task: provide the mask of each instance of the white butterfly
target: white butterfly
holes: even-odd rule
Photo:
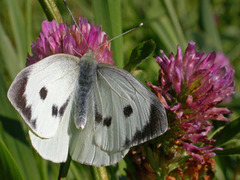
[[[81,163],[96,166],[106,166],[117,163],[126,155],[130,147],[134,146],[154,138],[164,133],[167,128],[167,120],[164,108],[157,97],[129,73],[114,66],[98,63],[95,59],[93,51],[88,51],[83,57],[79,58],[65,54],[52,55],[22,70],[17,76],[10,87],[8,93],[8,97],[12,104],[21,115],[30,128],[29,134],[32,144],[39,154],[45,159],[58,163],[65,162],[69,153],[72,159]]]

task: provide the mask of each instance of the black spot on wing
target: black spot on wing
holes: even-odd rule
[[[104,118],[103,125],[109,127],[110,127],[112,119],[113,118],[109,116],[109,117]]]
[[[33,128],[36,129],[36,119],[32,119],[31,122],[30,122]]]
[[[123,111],[124,115],[126,118],[130,116],[133,112],[133,110],[131,106],[132,105],[128,105],[124,107]]]
[[[16,104],[16,107],[19,109],[23,116],[25,120],[29,122],[31,125],[31,127],[35,129],[36,127],[36,119],[33,119],[32,121],[32,110],[31,105],[27,105],[27,102],[25,94],[24,94],[26,90],[27,82],[28,84],[28,79],[29,71],[24,71],[22,75],[22,78],[14,84],[13,89],[16,89],[16,93],[13,100]]]
[[[61,118],[62,117],[65,111],[69,101],[69,97],[66,102],[63,104],[59,110],[59,114]]]
[[[53,116],[57,117],[58,113],[58,109],[57,105],[53,105],[52,108],[52,116]]]
[[[46,97],[48,92],[46,88],[47,87],[42,87],[39,93],[41,99],[44,100],[45,100]]]
[[[100,111],[99,113],[96,105],[95,108],[95,121],[98,123],[102,122],[102,114],[101,116]]]

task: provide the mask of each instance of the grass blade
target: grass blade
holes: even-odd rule
[[[23,15],[21,11],[21,6],[20,1],[16,0],[5,0],[8,10],[10,18],[11,29],[13,33],[14,40],[16,45],[16,49],[18,62],[20,68],[22,68],[25,66],[26,56],[26,37],[24,20]]]
[[[0,176],[1,179],[21,180],[23,179],[23,178],[19,169],[17,165],[7,148],[4,144],[0,138],[0,167],[1,171]]]
[[[201,0],[200,2],[199,0],[201,22],[202,22],[203,28],[205,29],[209,36],[212,40],[214,45],[217,50],[222,50],[222,47],[221,42],[217,28],[216,28],[214,20],[212,15],[210,1],[208,0]]]
[[[224,156],[235,155],[240,155],[240,146],[233,146],[235,147],[224,148],[223,150],[219,150],[213,151],[218,155]]]
[[[121,15],[120,2],[119,0],[112,1],[110,0],[103,0],[101,1],[97,0],[93,0],[93,6],[94,14],[95,24],[99,24],[102,25],[104,31],[108,34],[110,38],[116,37],[118,35],[122,33]],[[122,37],[120,37],[115,40],[112,43],[113,58],[116,66],[123,67],[124,63],[123,58],[123,49],[122,51],[123,42]]]
[[[8,99],[7,98],[7,90],[6,86],[2,73],[3,71],[1,66],[0,71],[0,101],[1,99],[0,108],[0,117],[1,115],[3,116],[11,118],[15,118],[17,114],[13,107],[11,105]]]
[[[173,29],[174,29],[177,35],[179,41],[179,45],[182,47],[185,47],[186,46],[186,42],[181,26],[176,13],[171,0],[164,0],[163,2],[165,6],[169,16],[173,25]]]
[[[2,57],[0,61],[2,65],[3,63],[7,71],[10,76],[10,79],[13,79],[19,71],[21,69],[20,64],[22,63],[19,63],[19,59],[13,46],[4,29],[3,28],[2,24],[0,22],[0,42],[1,40],[0,46],[0,50]],[[3,68],[3,64],[2,67],[0,68]]]
[[[26,0],[26,8],[25,6],[26,10],[26,33],[27,39],[26,37],[27,42],[26,40],[27,44],[27,51],[30,52],[31,52],[31,46],[30,46],[32,42],[32,15],[31,17],[32,5],[31,0]]]
[[[234,136],[240,132],[240,118],[237,119],[233,121],[232,121],[228,124],[222,129],[213,136],[213,139],[217,140],[213,143],[214,146],[218,146],[222,145],[233,138]]]
[[[0,135],[2,139],[9,151],[12,155],[23,176],[23,179],[29,179],[40,180],[40,176],[39,171],[37,167],[36,158],[33,153],[32,149],[26,139],[24,131],[22,129],[20,122],[14,119],[7,118],[2,116],[0,116],[0,124],[3,126],[0,126]],[[32,168],[29,168],[29,164],[30,166]]]

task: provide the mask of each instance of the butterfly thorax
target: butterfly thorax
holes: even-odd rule
[[[87,117],[87,107],[88,107],[92,97],[91,96],[93,89],[93,85],[95,80],[97,67],[97,62],[95,59],[93,51],[88,51],[88,52],[84,54],[79,63],[80,68],[79,69],[78,83],[76,92],[75,96],[76,96],[75,100],[76,98],[75,106],[76,104],[75,123],[76,127],[79,128],[83,129],[86,123]]]

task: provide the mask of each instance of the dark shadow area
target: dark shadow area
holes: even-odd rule
[[[24,132],[22,129],[21,123],[16,120],[2,116],[0,114],[0,123],[2,124],[4,131],[16,139],[20,141],[26,145],[28,146],[29,145],[26,140],[24,133]]]

